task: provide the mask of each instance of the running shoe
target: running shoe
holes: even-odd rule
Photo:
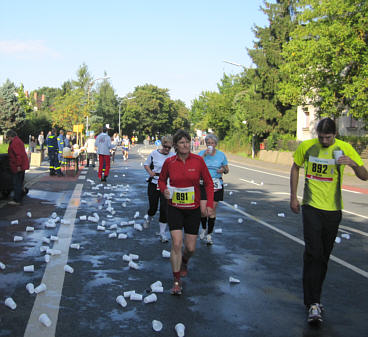
[[[323,321],[322,316],[321,308],[319,303],[315,303],[315,304],[310,305],[308,312],[308,320],[307,318],[308,323],[312,324],[315,323],[320,323]]]
[[[18,206],[22,204],[13,200],[12,200],[8,202],[8,205],[14,206]]]
[[[171,294],[174,295],[181,295],[182,293],[182,288],[180,280],[175,280],[173,286],[171,290]]]
[[[203,229],[202,227],[202,231],[199,236],[201,241],[202,240],[203,240],[207,234],[207,229]]]
[[[188,271],[187,264],[186,264],[182,262],[180,270],[180,276],[182,277],[186,277],[188,273]]]
[[[206,241],[207,245],[213,245],[213,242],[211,234],[208,234],[206,238]]]
[[[161,233],[163,234],[160,234],[160,241],[163,243],[167,243],[168,241],[168,240],[165,233]]]

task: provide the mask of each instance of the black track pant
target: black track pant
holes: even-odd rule
[[[163,223],[167,223],[167,201],[166,199],[160,191],[161,190],[157,190],[157,184],[156,184],[149,182],[148,185],[147,190],[149,202],[149,207],[148,212],[147,212],[149,216],[153,216],[156,214],[158,207],[159,201],[160,203],[160,212],[159,221]]]

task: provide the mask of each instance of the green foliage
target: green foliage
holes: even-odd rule
[[[14,84],[8,78],[5,83],[0,87],[0,131],[5,134],[8,130],[12,129],[17,132],[19,131],[25,119],[24,107],[18,99],[18,93],[17,89]]]
[[[368,102],[367,98],[368,84],[368,50],[367,46],[368,26],[368,2],[355,0],[328,0],[321,1],[317,0],[299,1],[298,25],[291,35],[292,39],[284,45],[284,49],[282,54],[286,61],[280,68],[288,80],[281,83],[279,90],[280,99],[285,103],[300,104],[307,102],[311,103],[318,107],[320,116],[338,117],[347,107],[352,117],[367,119]]]

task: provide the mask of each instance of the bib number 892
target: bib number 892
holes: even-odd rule
[[[325,174],[327,173],[327,171],[328,165],[320,164],[313,163],[312,166],[312,172],[316,172],[322,174],[320,173]]]

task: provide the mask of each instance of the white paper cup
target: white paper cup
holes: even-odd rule
[[[175,330],[177,334],[178,337],[184,337],[185,335],[185,328],[184,324],[180,323],[179,323],[175,325]]]
[[[129,255],[132,261],[133,260],[138,260],[139,259],[139,255],[134,254],[130,253]]]
[[[340,242],[341,244],[341,238],[340,237],[336,237],[335,240],[335,242],[339,244]]]
[[[126,298],[130,298],[130,297],[134,292],[135,294],[135,290],[130,290],[132,291],[125,291],[123,294],[124,297]]]
[[[154,293],[151,294],[144,298],[144,303],[149,304],[147,303],[152,303],[157,301],[157,295]]]
[[[34,231],[34,227],[30,226],[27,226],[26,228],[26,232],[33,232]]]
[[[208,146],[207,148],[209,153],[211,154],[213,151],[213,146]]]
[[[44,313],[39,316],[39,321],[44,325],[47,327],[50,327],[52,323],[50,319],[47,314]]]
[[[40,252],[43,253],[41,252],[46,252],[48,248],[49,250],[49,247],[47,246],[40,246]]]
[[[285,217],[285,214],[283,213],[278,213],[278,216],[281,217]]]
[[[151,291],[154,293],[163,293],[164,290],[162,286],[154,286],[156,287],[151,287]]]
[[[34,272],[34,265],[27,265],[29,266],[24,266],[24,272]]]
[[[47,288],[45,284],[43,283],[42,283],[38,286],[37,286],[34,290],[36,294],[40,293],[44,291],[46,291]]]
[[[166,250],[162,250],[162,257],[165,258],[170,258],[171,256],[171,252]]]
[[[11,220],[11,225],[15,225],[19,223],[19,221],[17,220],[13,220],[12,222]]]
[[[118,239],[126,239],[128,237],[127,234],[123,233],[121,233],[118,235]]]
[[[5,270],[6,266],[4,263],[0,262],[0,268],[1,270]]]
[[[28,283],[26,286],[26,288],[29,293],[29,294],[33,294],[35,291],[35,289],[33,283]]]
[[[343,151],[339,150],[335,150],[337,151],[333,151],[333,155],[335,160],[338,161],[338,160],[342,155],[343,157]]]
[[[162,287],[162,282],[158,280],[158,281],[155,282],[150,285],[150,287],[151,289],[155,287]]]
[[[162,330],[163,325],[160,321],[156,320],[153,320],[152,323],[152,327],[154,331],[158,332]]]
[[[222,231],[223,233],[222,228],[218,228],[213,231],[216,233],[222,233]]]
[[[229,278],[229,282],[232,283],[240,283],[240,280],[230,276]]]
[[[44,259],[47,264],[50,260],[50,255],[49,254],[45,254]]]
[[[56,236],[51,235],[50,238],[51,241],[58,241],[59,238]]]
[[[98,231],[105,231],[106,228],[103,226],[98,225],[97,228]]]
[[[14,236],[14,242],[23,241],[23,237],[19,236]]]
[[[346,239],[350,239],[350,234],[346,233],[342,233],[344,234],[341,234],[341,237]]]
[[[31,212],[27,212],[26,214],[30,219],[32,217],[32,213]]]
[[[120,295],[116,298],[116,302],[123,307],[126,307],[127,305],[127,303],[124,297],[125,296]]]
[[[141,225],[137,223],[138,224],[134,224],[134,229],[138,230],[139,231],[143,231],[143,229],[142,225]]]
[[[130,256],[125,254],[124,254],[122,259],[124,260],[122,261],[130,262],[132,260]]]
[[[138,264],[132,261],[130,261],[129,264],[128,264],[131,269],[133,269],[138,270],[139,268]]]
[[[70,245],[70,249],[71,248],[79,250],[80,248],[80,244],[78,243],[74,243]]]
[[[43,237],[42,240],[43,244],[44,243],[50,244],[50,239],[49,239],[45,237]]]
[[[82,216],[80,216],[80,220],[85,220],[88,218],[84,215]]]
[[[134,293],[131,294],[130,299],[130,300],[135,301],[142,301],[143,297],[142,295],[134,292]]]
[[[117,233],[113,232],[115,233],[110,233],[109,236],[109,238],[116,238],[117,237]]]
[[[57,218],[57,214],[58,213],[54,212],[51,214],[51,218],[55,218],[53,219]]]
[[[17,306],[14,300],[10,297],[8,297],[7,299],[6,297],[5,304],[5,305],[9,307],[10,309],[15,310]]]
[[[71,266],[67,265],[64,266],[64,271],[69,273],[73,273],[74,271],[74,270]]]

